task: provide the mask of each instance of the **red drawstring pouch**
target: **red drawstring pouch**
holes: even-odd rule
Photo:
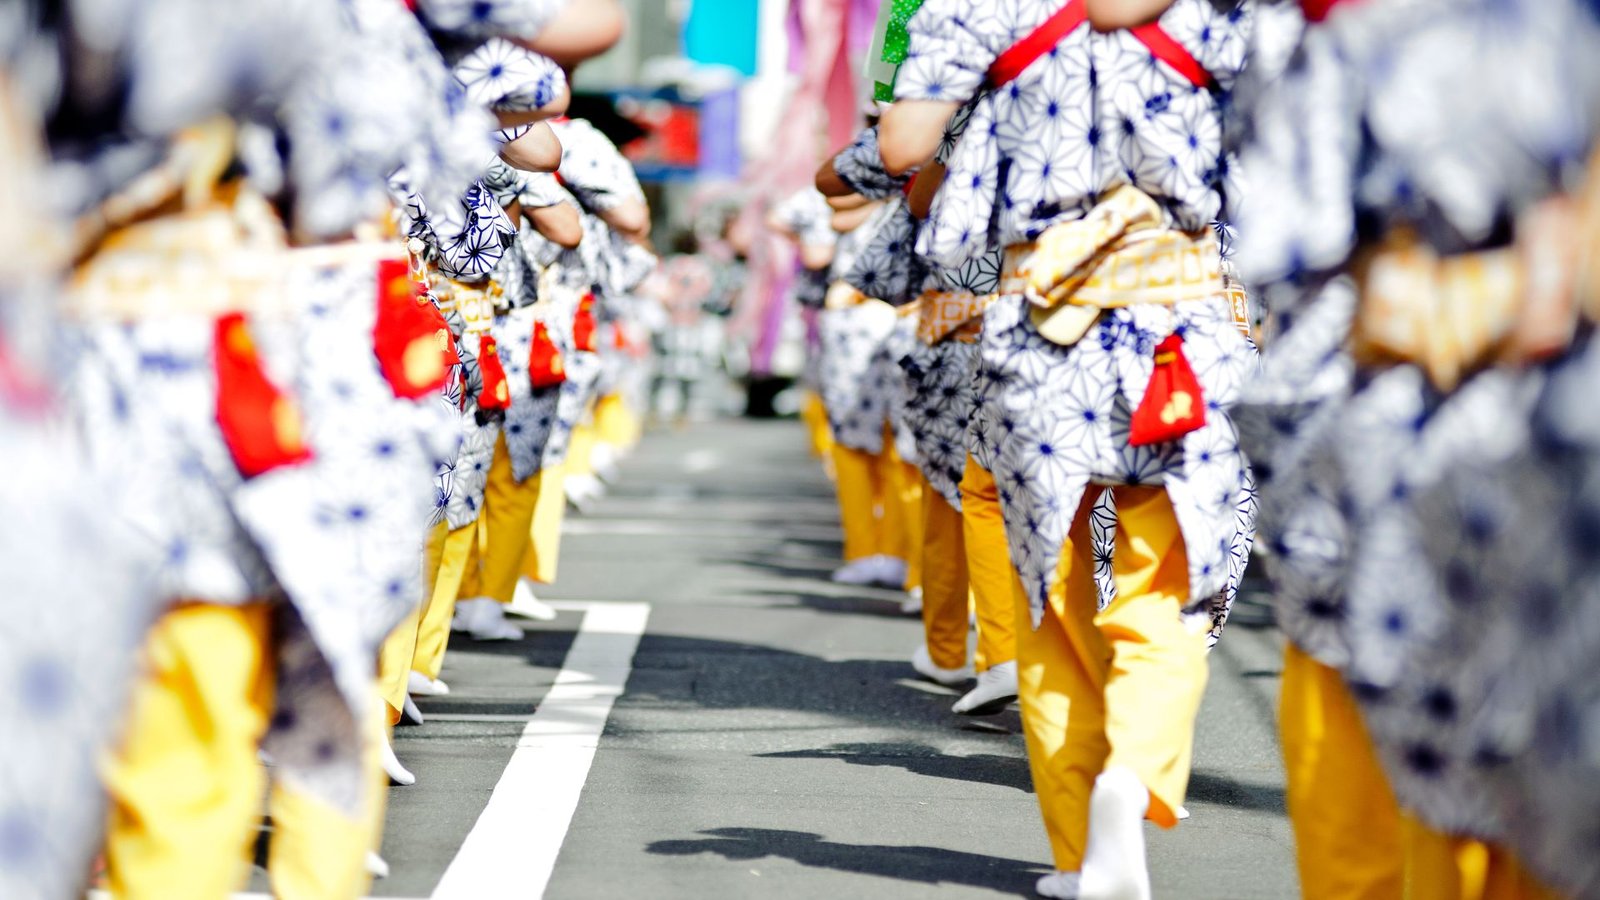
[[[485,334],[480,337],[480,349],[478,359],[482,380],[482,390],[478,398],[479,409],[487,411],[498,411],[508,409],[511,404],[507,377],[497,353],[497,343],[491,335]]]
[[[580,301],[574,320],[574,345],[577,350],[587,352],[596,352],[598,348],[596,337],[597,326],[594,311],[595,299],[593,293],[586,293]]]
[[[378,263],[376,276],[377,312],[373,335],[373,345],[381,370],[397,398],[415,400],[439,391],[444,385],[448,376],[446,355],[439,352],[439,330],[445,328],[442,317],[426,298],[420,287],[410,276],[406,262],[385,260]]]
[[[229,313],[215,319],[213,349],[216,384],[216,418],[224,441],[241,474],[248,479],[278,468],[303,463],[312,457],[304,441],[303,421],[297,405],[272,383],[263,368],[243,313]]]
[[[551,338],[544,322],[535,322],[529,364],[530,377],[532,386],[535,390],[545,389],[559,386],[567,380],[566,372],[563,358],[559,349]]]
[[[1205,426],[1205,402],[1200,384],[1183,351],[1183,339],[1177,334],[1172,334],[1160,342],[1155,349],[1154,368],[1143,399],[1131,419],[1129,442],[1130,446],[1142,446],[1174,440]]]

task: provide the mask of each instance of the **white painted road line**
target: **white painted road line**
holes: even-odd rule
[[[648,620],[650,607],[647,603],[562,603],[561,608],[584,607],[584,618],[557,679],[523,730],[517,746],[482,813],[432,895],[432,900],[480,900],[506,897],[541,898],[549,882],[613,704],[625,688],[635,652]]]

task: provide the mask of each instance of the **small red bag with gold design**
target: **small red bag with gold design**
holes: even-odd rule
[[[585,352],[596,352],[598,348],[596,335],[597,325],[594,310],[595,298],[592,292],[583,295],[574,318],[574,349]]]
[[[507,377],[497,352],[497,343],[491,335],[485,334],[480,337],[480,347],[478,359],[482,382],[482,389],[478,399],[479,409],[486,411],[501,411],[509,408],[511,404]]]
[[[278,468],[303,463],[311,458],[311,452],[305,443],[302,415],[296,404],[273,384],[264,370],[244,315],[239,312],[218,316],[214,325],[213,352],[216,383],[216,418],[224,441],[241,475],[248,479]]]
[[[532,386],[535,390],[545,389],[559,386],[567,380],[567,376],[562,355],[543,322],[535,322],[529,364],[530,377]]]
[[[382,371],[397,398],[414,400],[438,392],[444,385],[448,376],[448,357],[453,355],[448,329],[442,317],[427,299],[422,286],[410,277],[410,269],[404,261],[386,260],[378,263],[376,276],[377,312],[373,335],[375,352]]]
[[[1183,341],[1180,335],[1173,333],[1160,342],[1155,349],[1155,365],[1143,399],[1131,418],[1129,440],[1130,446],[1142,446],[1174,440],[1205,426],[1205,401],[1199,381],[1183,351]]]

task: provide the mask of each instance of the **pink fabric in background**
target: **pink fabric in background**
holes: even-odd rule
[[[734,324],[752,338],[754,371],[765,373],[784,321],[795,272],[795,255],[788,242],[764,228],[767,211],[794,192],[810,184],[821,161],[849,143],[863,123],[858,68],[870,43],[881,0],[791,0],[786,24],[789,40],[789,71],[799,78],[766,154],[752,160],[744,177],[752,198],[744,213],[744,223],[756,236],[749,251],[749,277]]]

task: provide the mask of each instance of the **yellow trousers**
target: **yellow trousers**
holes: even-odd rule
[[[1474,840],[1450,836],[1431,830],[1401,810],[1375,753],[1356,704],[1341,675],[1289,644],[1285,654],[1280,703],[1280,726],[1287,777],[1288,811],[1294,829],[1302,898],[1314,900],[1552,900],[1557,896],[1534,881],[1509,852]]]
[[[565,475],[564,466],[548,466],[542,471],[533,516],[529,545],[521,566],[521,575],[542,584],[552,584],[557,578],[562,529],[566,508],[564,492]]]
[[[978,643],[975,664],[978,671],[1016,660],[1017,620],[1015,581],[997,487],[991,474],[968,455],[961,485],[963,542],[966,558],[966,569],[978,625]]]
[[[834,474],[832,463],[833,442],[830,424],[820,396],[811,390],[804,393],[800,411],[800,417],[806,430],[808,449],[813,456],[824,460],[825,468],[831,480]]]
[[[508,605],[511,601],[528,547],[543,473],[538,473],[519,483],[515,478],[503,433],[497,440],[494,457],[486,479],[484,503],[478,521],[482,536],[475,546],[477,558],[469,561],[460,588],[460,597],[488,597]]]
[[[833,451],[836,489],[844,538],[844,558],[846,563],[878,554],[908,561],[907,589],[921,586],[922,504],[922,475],[916,467],[903,461],[893,449],[892,437],[886,434],[884,451],[874,454],[834,444]]]
[[[1295,835],[1302,896],[1306,900],[1387,900],[1403,896],[1406,864],[1401,812],[1369,740],[1356,703],[1338,672],[1315,661],[1292,644],[1287,646],[1281,684],[1280,731],[1287,778],[1288,813]]]
[[[884,510],[884,528],[891,542],[887,555],[907,561],[907,576],[903,587],[908,591],[923,587],[924,573],[925,514],[923,509],[924,497],[932,492],[918,467],[902,460],[891,450],[889,489]]]
[[[1538,883],[1509,851],[1479,841],[1441,834],[1406,816],[1402,825],[1406,856],[1405,899],[1410,900],[1556,900],[1561,896]]]
[[[965,667],[968,647],[969,613],[969,585],[961,514],[937,492],[930,489],[925,493],[925,539],[923,547],[923,602],[922,615],[926,647],[934,664],[948,670]]]
[[[1079,871],[1087,837],[1089,796],[1095,779],[1107,768],[1124,767],[1135,773],[1151,793],[1147,817],[1165,828],[1176,824],[1175,810],[1182,804],[1190,770],[1195,719],[1207,677],[1205,637],[1183,625],[1180,615],[1188,594],[1188,568],[1182,537],[1169,499],[1161,487],[1113,487],[1119,514],[1114,563],[1117,597],[1109,607],[1098,613],[1088,518],[1096,496],[1092,485],[1076,514],[1061,560],[1062,582],[1052,594],[1039,629],[1033,629],[1019,581],[1014,581],[1018,595],[1019,694],[1031,770],[1057,870]]]
[[[620,394],[609,394],[599,398],[596,403],[594,414],[596,432],[599,441],[621,450],[628,450],[637,444],[641,433],[641,425],[638,418]]]
[[[413,652],[407,668],[433,679],[439,678],[450,635],[450,626],[462,583],[480,537],[478,522],[453,530],[442,522],[431,533],[426,547],[424,584],[429,587],[418,615]],[[397,672],[399,681],[388,677],[384,679],[386,697],[392,710],[391,723],[398,720],[399,704],[404,698],[395,691],[404,691],[405,672]],[[380,656],[380,666],[384,673],[392,672]]]
[[[272,638],[272,608],[265,603],[238,607],[186,602],[171,609],[154,625],[145,646],[145,668],[134,687],[124,737],[103,761],[103,777],[112,802],[105,851],[110,891],[113,897],[137,900],[214,900],[240,888],[247,878],[266,778],[256,756],[272,710],[275,666]],[[364,807],[354,818],[282,783],[274,784],[268,804],[275,824],[268,865],[275,895],[286,900],[340,900],[362,896],[368,887],[364,853],[376,845],[384,798],[375,743],[363,757],[372,778]],[[375,714],[368,725],[374,735],[381,721]]]

